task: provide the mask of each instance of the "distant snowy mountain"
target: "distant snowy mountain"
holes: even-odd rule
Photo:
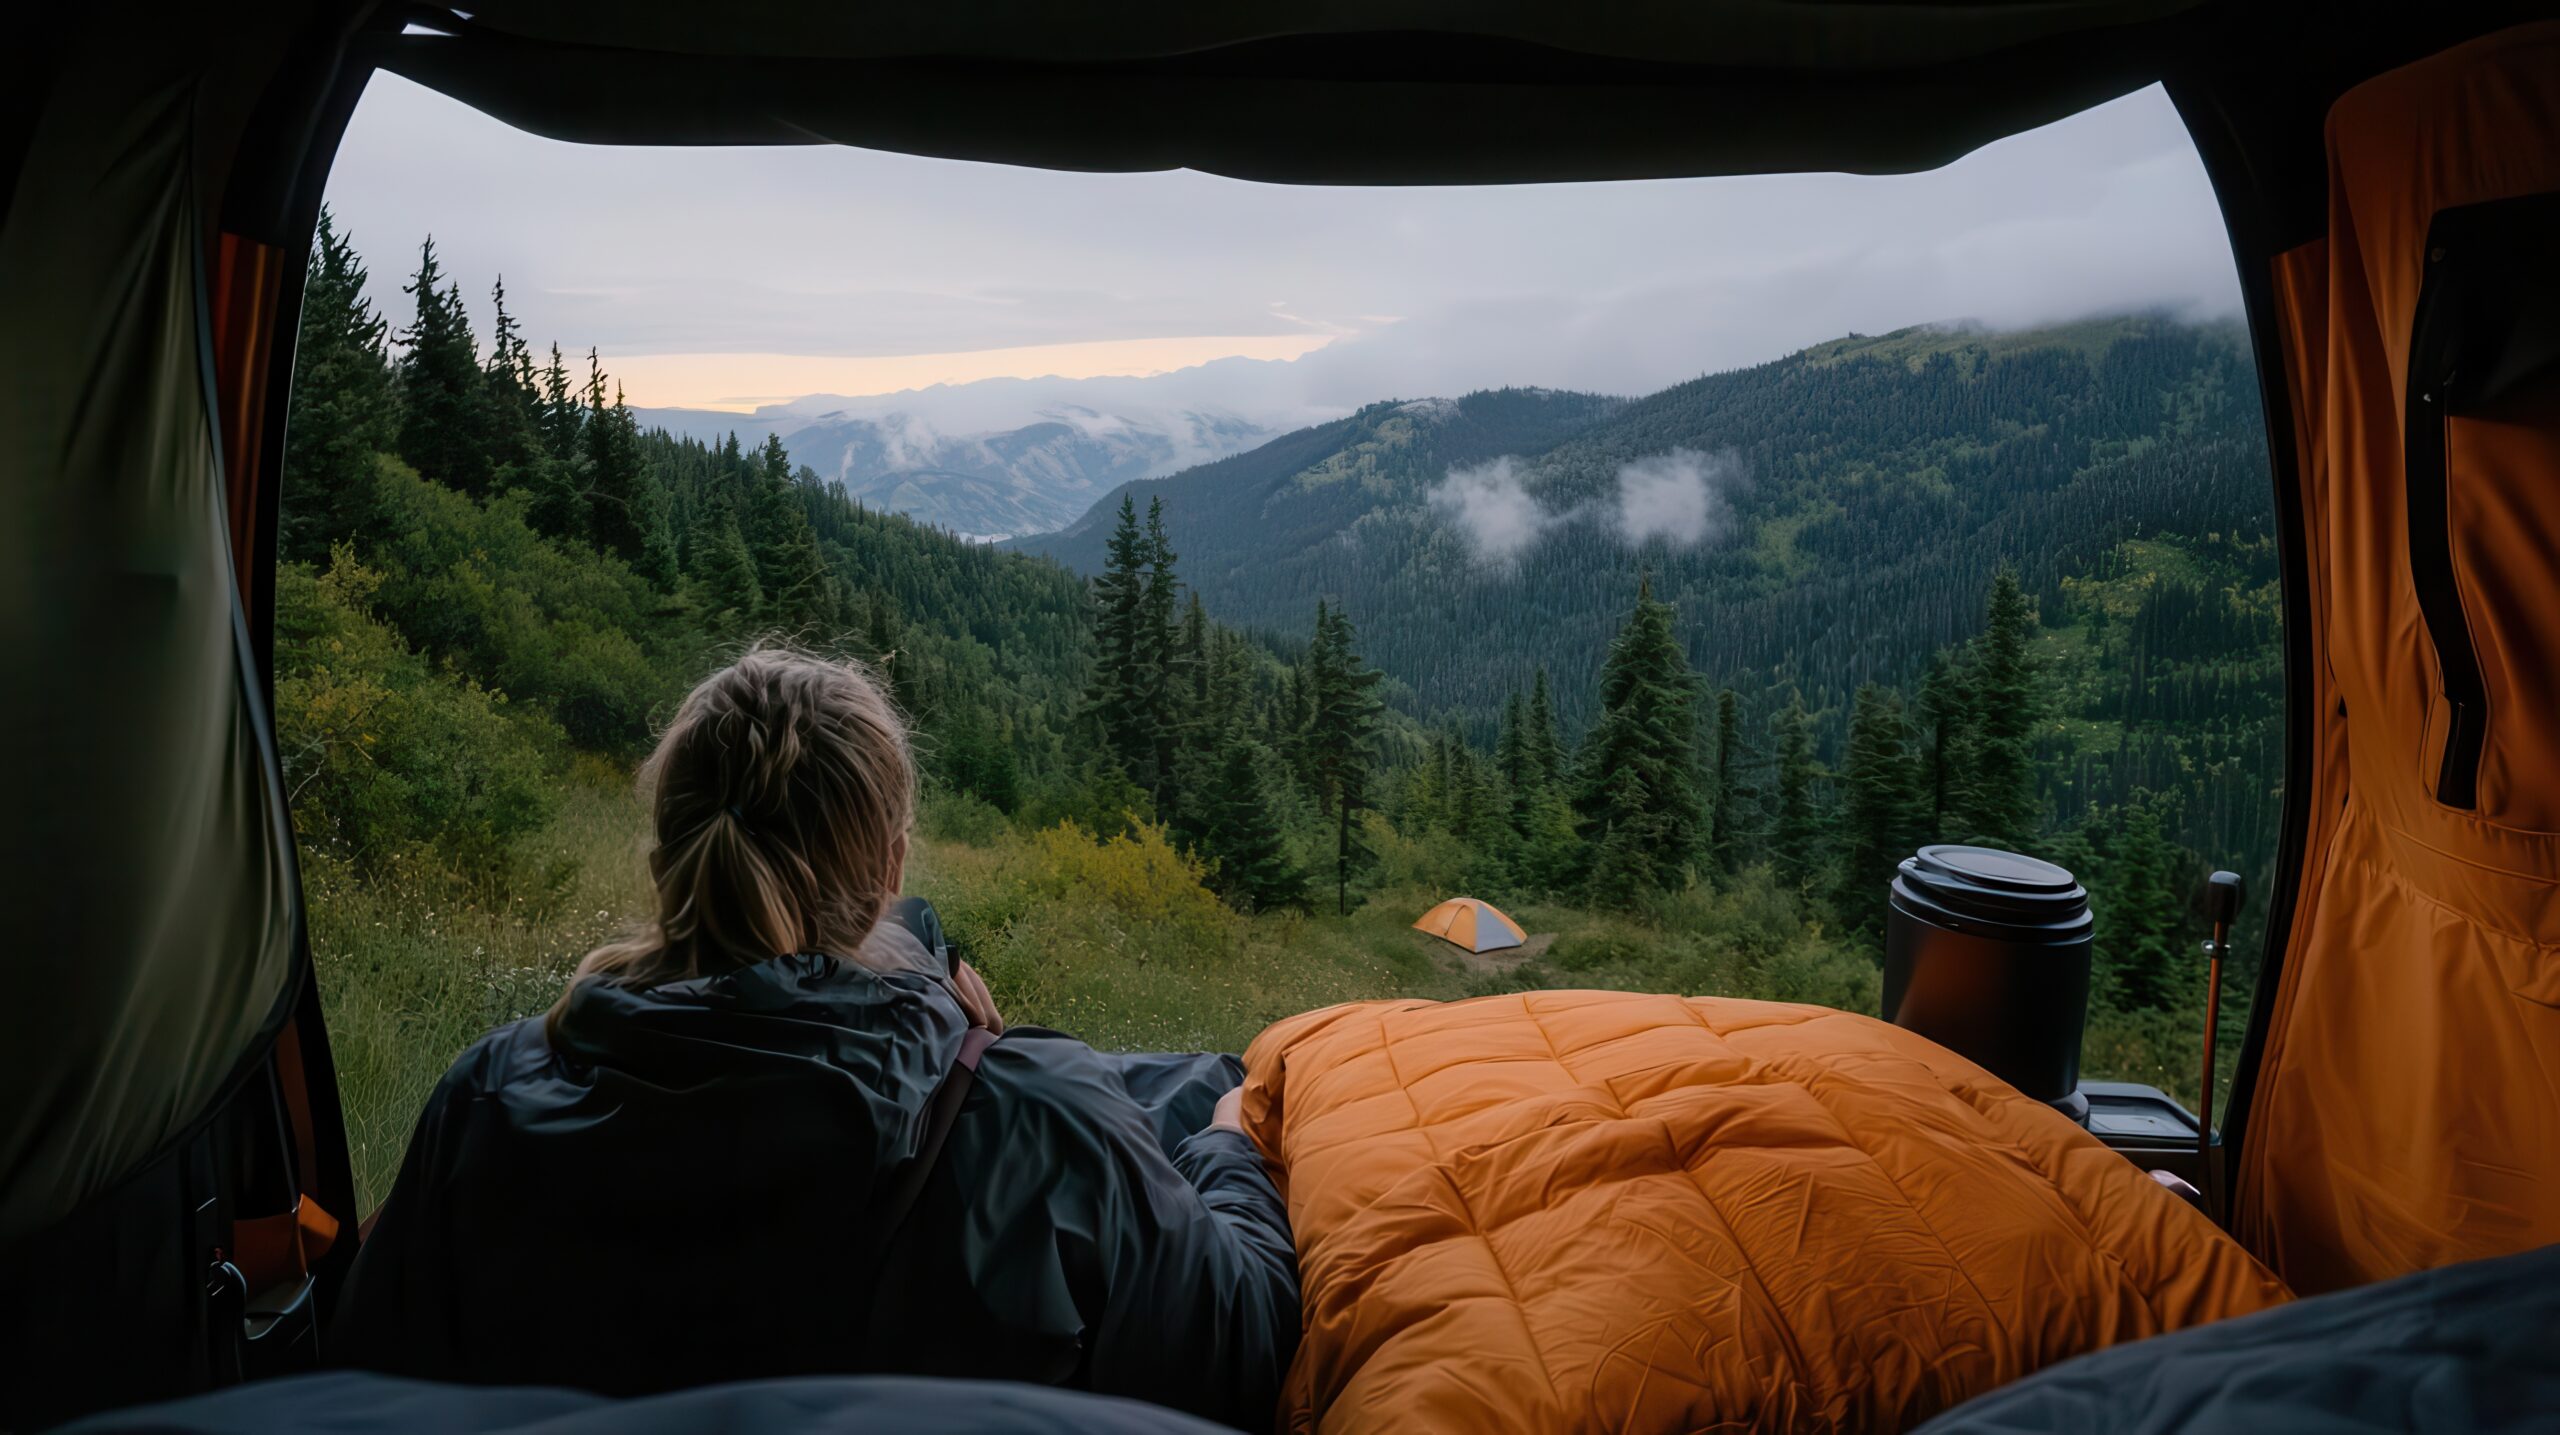
[[[808,396],[743,414],[681,409],[636,409],[640,424],[714,442],[734,431],[749,448],[778,433],[796,464],[808,465],[864,502],[970,536],[989,539],[1053,531],[1081,516],[1100,495],[1128,481],[1164,475],[1257,447],[1280,432],[1333,415],[1273,401],[1272,366],[1258,360],[1230,360],[1145,378],[991,380],[865,397]]]

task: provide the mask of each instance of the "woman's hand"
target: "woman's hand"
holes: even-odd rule
[[[972,1026],[983,1028],[996,1035],[1002,1035],[1006,1026],[984,980],[968,962],[957,962],[951,981],[951,989],[961,1004]]]
[[[1240,1084],[1226,1093],[1216,1103],[1208,1129],[1224,1129],[1244,1134],[1242,1112],[1242,1088]]]

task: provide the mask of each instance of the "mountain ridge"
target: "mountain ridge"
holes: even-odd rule
[[[635,408],[640,426],[715,444],[734,432],[747,447],[778,435],[794,458],[868,505],[906,513],[925,523],[984,540],[1050,530],[1074,520],[1102,492],[1123,481],[1169,473],[1251,448],[1309,420],[1331,418],[1334,411],[1279,401],[1270,394],[1269,361],[1232,359],[1146,377],[996,378],[864,396],[808,395],[741,413],[687,408]]]
[[[2234,532],[2265,523],[2264,445],[2249,354],[2237,326],[2131,314],[2006,333],[1937,325],[1841,338],[1625,401],[1588,396],[1565,424],[1520,389],[1465,395],[1426,445],[1397,440],[1398,404],[1385,402],[1196,469],[1121,485],[1066,528],[1008,544],[1097,572],[1107,520],[1122,498],[1162,498],[1186,576],[1220,620],[1267,633],[1300,629],[1319,598],[1350,604],[1378,663],[1474,729],[1548,666],[1572,718],[1641,569],[1679,606],[1690,659],[1708,681],[1767,690],[1799,685],[1814,709],[1841,708],[1858,682],[1906,680],[1926,654],[1978,627],[1976,605],[1993,569],[2008,562],[2045,598],[2119,544],[2158,529]],[[1682,522],[1663,526],[1665,496]]]

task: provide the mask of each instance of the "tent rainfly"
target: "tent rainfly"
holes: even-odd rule
[[[1459,897],[1441,902],[1413,924],[1416,929],[1448,941],[1474,954],[1520,946],[1526,940],[1522,929],[1503,912],[1475,898]]]

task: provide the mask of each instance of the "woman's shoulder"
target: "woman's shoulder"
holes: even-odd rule
[[[1124,1096],[1106,1060],[1084,1041],[1064,1033],[1042,1027],[1020,1026],[1008,1028],[981,1056],[978,1071],[980,1081],[1021,1099],[1052,1104],[1060,1102],[1080,1103],[1087,1088]]]
[[[455,1059],[431,1096],[431,1104],[485,1094],[526,1079],[540,1077],[559,1063],[548,1037],[543,1016],[536,1015],[492,1029]]]
[[[1086,1142],[1115,1147],[1125,1141],[1153,1145],[1145,1112],[1134,1102],[1107,1058],[1078,1038],[1046,1028],[1015,1027],[985,1049],[978,1064],[977,1081],[1009,1126],[1031,1125],[1073,1131]]]

